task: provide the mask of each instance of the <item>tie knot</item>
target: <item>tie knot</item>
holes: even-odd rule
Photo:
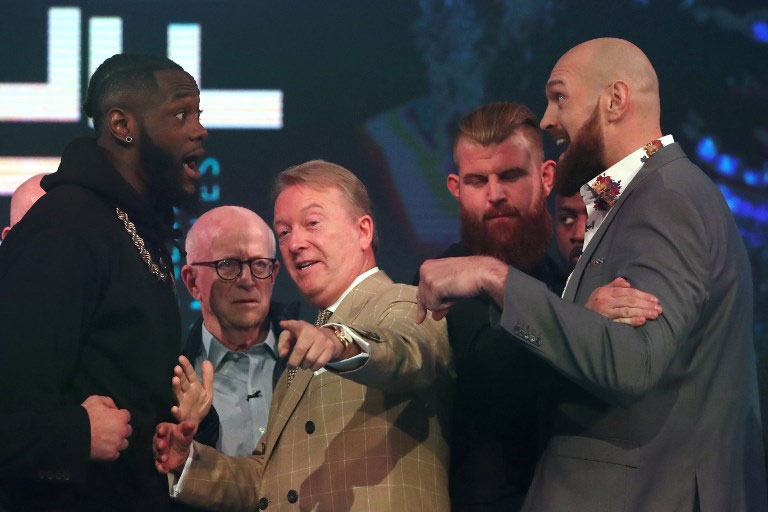
[[[315,324],[315,326],[320,327],[326,323],[330,317],[332,313],[330,310],[324,309],[318,312],[317,318]]]

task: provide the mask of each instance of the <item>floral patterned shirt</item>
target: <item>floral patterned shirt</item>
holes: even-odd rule
[[[673,135],[666,135],[638,149],[615,164],[583,186],[580,191],[586,206],[588,215],[583,245],[585,250],[594,234],[610,212],[612,207],[619,198],[622,192],[639,171],[648,159],[659,149],[674,142]]]

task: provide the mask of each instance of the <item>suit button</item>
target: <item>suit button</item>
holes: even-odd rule
[[[314,422],[310,420],[305,423],[305,430],[307,434],[313,434],[315,430],[315,426]]]
[[[263,497],[259,500],[257,505],[260,510],[266,510],[268,506],[268,499],[265,497]]]
[[[292,489],[287,494],[287,499],[291,504],[296,503],[298,499],[298,492]]]

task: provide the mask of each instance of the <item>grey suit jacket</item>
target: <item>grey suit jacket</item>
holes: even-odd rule
[[[511,268],[506,285],[501,325],[576,384],[558,396],[554,432],[537,467],[525,506],[528,511],[768,511],[752,331],[753,304],[750,266],[740,235],[725,201],[713,183],[685,155],[677,144],[671,144],[649,159],[618,200],[581,257],[561,300],[542,284]],[[636,288],[656,295],[664,309],[661,317],[638,328],[616,323],[582,307],[592,291],[622,275]]]

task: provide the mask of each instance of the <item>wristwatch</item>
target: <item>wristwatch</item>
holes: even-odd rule
[[[346,351],[349,345],[353,343],[353,341],[343,328],[337,325],[330,325],[326,327],[331,328],[336,336],[343,346]]]

